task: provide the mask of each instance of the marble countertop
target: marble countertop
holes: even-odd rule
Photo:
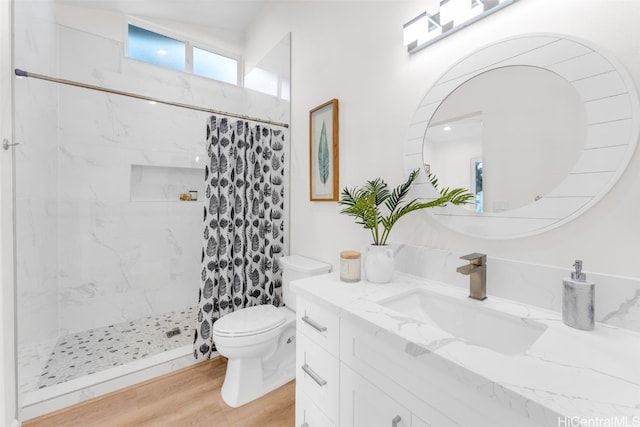
[[[593,331],[581,331],[564,325],[560,313],[492,296],[488,288],[488,299],[482,302],[468,299],[466,293],[459,288],[396,272],[393,282],[386,284],[374,284],[365,280],[355,283],[340,282],[338,272],[292,282],[292,289],[299,295],[321,300],[393,334],[442,358],[461,372],[458,378],[468,378],[472,385],[544,425],[558,425],[558,417],[574,417],[611,424],[588,424],[605,425],[640,426],[640,333],[599,323]],[[547,327],[527,351],[516,354],[505,354],[458,339],[430,324],[422,323],[378,303],[417,289],[460,300],[461,304],[478,304],[484,310],[493,310],[512,315],[527,322],[534,321]],[[486,386],[478,386],[478,380],[484,381]]]

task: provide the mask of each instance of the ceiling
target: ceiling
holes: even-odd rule
[[[219,29],[244,33],[268,0],[54,0],[58,3],[71,6],[93,8],[133,15],[172,20]]]

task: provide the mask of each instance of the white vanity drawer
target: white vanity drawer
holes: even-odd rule
[[[298,387],[296,387],[296,416],[295,427],[335,427],[336,425],[330,421],[327,417],[309,397]]]
[[[303,333],[314,342],[336,357],[339,357],[339,316],[336,311],[312,302],[305,298],[297,297],[296,321],[297,329]]]
[[[357,373],[343,364],[341,371],[341,392],[346,398],[341,401],[340,414],[340,425],[354,427],[412,427],[412,414],[408,409]]]
[[[338,416],[339,392],[339,360],[330,354],[312,341],[304,334],[298,332],[296,351],[296,389],[306,394],[320,409],[332,423],[337,424]]]

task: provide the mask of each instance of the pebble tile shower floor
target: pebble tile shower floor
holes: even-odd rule
[[[192,344],[195,321],[195,307],[187,309],[107,326],[67,335],[59,338],[39,380],[38,389],[64,382],[159,353]],[[166,334],[176,328],[180,328],[180,334],[170,336]]]

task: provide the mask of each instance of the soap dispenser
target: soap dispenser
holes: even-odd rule
[[[575,269],[571,274],[571,278],[565,278],[563,281],[563,298],[562,317],[565,324],[571,327],[583,330],[594,330],[594,298],[595,284],[587,280],[585,273],[582,272],[582,260],[576,260],[573,265]]]

